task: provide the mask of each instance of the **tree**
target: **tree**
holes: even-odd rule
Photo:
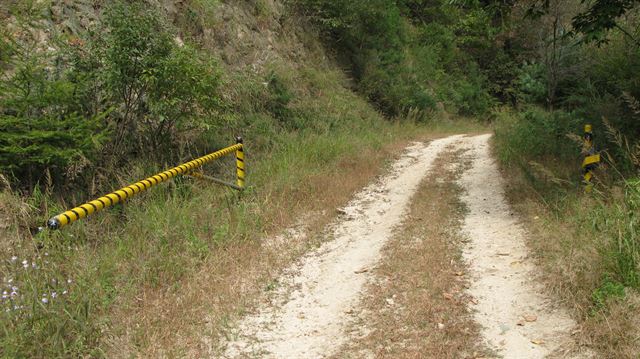
[[[596,42],[600,44],[607,41],[606,36],[607,32],[612,29],[618,29],[631,39],[638,45],[640,45],[640,41],[628,31],[620,25],[619,19],[638,4],[640,0],[595,0],[586,10],[578,14],[572,19],[573,33],[583,35],[583,41],[588,42]],[[552,4],[552,0],[534,0],[527,12],[529,17],[538,17],[549,12]],[[582,5],[591,1],[585,0],[581,0]]]

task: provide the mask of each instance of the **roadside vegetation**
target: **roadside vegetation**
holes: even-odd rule
[[[638,9],[635,2],[601,1],[583,4],[577,1],[535,2],[527,14],[517,14],[523,20],[511,29],[513,38],[536,40],[528,44],[520,43],[520,51],[528,56],[517,71],[512,84],[516,101],[515,107],[495,111],[496,153],[511,181],[510,194],[514,204],[526,217],[532,231],[530,243],[544,269],[542,277],[552,290],[571,307],[582,326],[582,343],[591,346],[603,357],[634,358],[640,350],[640,238],[638,230],[640,147],[638,67],[640,56]],[[596,172],[595,190],[589,194],[583,192],[581,163],[583,158],[581,135],[585,124],[593,124],[596,145],[604,160]]]

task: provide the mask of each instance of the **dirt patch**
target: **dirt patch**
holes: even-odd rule
[[[358,305],[363,286],[371,276],[370,269],[380,259],[380,250],[391,236],[392,230],[402,221],[409,203],[421,180],[430,170],[436,156],[448,145],[458,140],[461,136],[454,136],[434,141],[428,146],[418,143],[410,147],[405,155],[393,165],[390,174],[364,189],[341,212],[342,218],[329,229],[327,235],[334,236],[335,240],[328,242],[309,254],[296,265],[288,270],[278,281],[282,286],[275,297],[252,315],[246,317],[232,334],[224,356],[228,357],[249,356],[288,358],[316,357],[332,354],[347,337],[343,331],[350,318],[345,314]]]
[[[463,208],[458,199],[460,189],[455,183],[463,169],[460,162],[460,152],[447,152],[437,158],[431,174],[422,183],[414,199],[409,213],[402,225],[383,251],[383,259],[373,271],[377,279],[368,285],[362,307],[353,311],[358,319],[348,328],[354,339],[342,348],[336,357],[416,358],[423,357],[428,353],[430,357],[447,358],[474,358],[485,356],[486,352],[480,345],[480,327],[475,322],[466,305],[473,299],[463,290],[467,285],[465,265],[461,258],[462,236],[459,231],[463,217]]]

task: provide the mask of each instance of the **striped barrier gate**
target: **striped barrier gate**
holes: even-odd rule
[[[53,230],[59,229],[65,226],[123,201],[177,176],[182,175],[211,180],[238,190],[243,190],[245,187],[245,176],[244,147],[242,138],[238,137],[235,145],[220,150],[178,166],[142,180],[74,208],[55,216],[48,220],[47,227]],[[215,160],[234,153],[236,154],[236,163],[237,185],[231,184],[221,180],[216,179],[195,171],[204,165]]]
[[[584,137],[583,135],[584,145],[583,150],[585,157],[582,164],[583,172],[583,176],[585,187],[585,193],[591,193],[593,186],[592,180],[594,175],[593,172],[598,166],[600,162],[600,154],[596,151],[592,129],[592,125],[588,124],[584,127]]]

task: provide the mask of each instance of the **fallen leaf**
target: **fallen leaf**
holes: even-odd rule
[[[533,322],[537,321],[537,316],[532,314],[528,314],[523,316],[523,318],[528,322]]]
[[[449,293],[443,293],[443,297],[448,300],[452,300],[453,298],[453,294]]]
[[[544,340],[538,339],[540,340],[531,340],[531,343],[538,345],[544,344],[545,343]]]
[[[369,268],[363,268],[354,272],[356,274],[361,274],[369,271]]]
[[[477,299],[473,298],[470,299],[471,303],[474,303],[472,304],[477,305],[479,302]]]
[[[464,272],[460,271],[461,272],[456,272],[455,275],[458,276],[463,276],[464,274]]]

